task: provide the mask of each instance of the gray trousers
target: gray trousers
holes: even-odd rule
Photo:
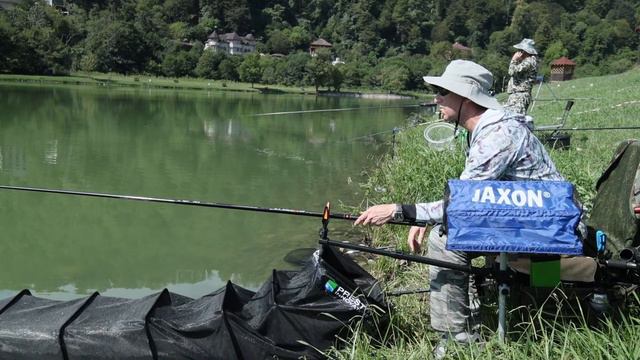
[[[509,95],[507,102],[504,106],[504,108],[513,112],[521,114],[526,114],[526,113],[531,102],[531,94],[528,92],[516,92]]]
[[[464,272],[429,265],[430,290],[430,308],[431,326],[437,331],[452,333],[457,333],[465,331],[470,332],[476,329],[476,322],[479,309],[479,301],[474,286],[470,286],[470,275]],[[471,257],[468,253],[464,252],[446,250],[447,235],[439,236],[440,225],[436,225],[430,232],[428,239],[428,257],[466,266],[470,263]]]

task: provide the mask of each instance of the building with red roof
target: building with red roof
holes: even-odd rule
[[[573,61],[564,56],[551,62],[551,81],[563,81],[572,79],[575,68],[577,64]]]

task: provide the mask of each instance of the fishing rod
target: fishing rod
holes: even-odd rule
[[[272,208],[242,205],[208,202],[196,200],[174,199],[170,199],[130,195],[115,194],[54,189],[17,186],[0,185],[0,189],[33,192],[60,194],[89,197],[108,198],[126,200],[165,203],[176,205],[181,205],[205,207],[258,212],[274,213],[300,216],[315,217],[324,217],[324,212],[315,212],[283,208]],[[329,218],[344,220],[354,221],[360,216],[355,214],[337,213],[331,213]],[[423,226],[423,223],[406,221],[401,222],[397,221],[391,221],[387,224],[404,225],[419,225]]]
[[[305,110],[299,111],[273,112],[269,113],[262,113],[250,115],[253,116],[264,116],[287,115],[296,114],[313,113],[328,112],[351,111],[357,110],[378,109],[401,108],[428,107],[434,107],[437,105],[434,103],[422,103],[418,104],[389,106],[363,107],[342,108],[326,109]]]
[[[326,237],[319,240],[319,244],[335,247],[356,250],[363,252],[375,254],[402,260],[410,261],[420,263],[456,270],[471,274],[486,275],[493,273],[495,270],[491,268],[474,267],[470,265],[463,265],[423,256],[408,254],[398,251],[391,251],[375,248],[368,246],[354,244],[330,240]]]
[[[367,138],[388,133],[393,133],[394,135],[398,133],[415,127],[422,126],[426,126],[431,125],[437,123],[444,123],[444,120],[438,119],[436,120],[416,123],[411,125],[409,125],[402,127],[395,127],[391,129],[378,132],[360,136],[351,138],[345,141],[348,142]]]

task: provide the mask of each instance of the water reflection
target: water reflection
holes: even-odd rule
[[[57,163],[58,151],[58,141],[56,140],[52,140],[47,142],[44,157],[44,161],[45,163],[50,165],[54,165]]]
[[[408,114],[400,108],[388,111],[298,114],[284,117],[252,117],[254,113],[355,106],[359,100],[271,95],[84,88],[17,86],[3,86],[0,101],[0,180],[2,184],[192,200],[320,211],[326,202],[352,204],[360,203],[361,170],[387,150],[386,141],[374,142],[349,141],[355,137],[389,129],[402,123]],[[292,268],[282,260],[291,249],[315,247],[320,219],[101,199],[5,191],[0,191],[0,226],[4,230],[0,247],[4,271],[0,272],[0,296],[26,288],[52,297],[79,296],[96,291],[109,295],[139,297],[166,287],[193,298],[211,292],[229,280],[253,289],[267,278],[272,268]]]

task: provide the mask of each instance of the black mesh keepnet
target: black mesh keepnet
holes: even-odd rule
[[[374,278],[348,257],[329,247],[323,247],[318,258],[315,254],[300,271],[274,271],[271,277],[255,292],[245,289],[230,282],[224,287],[199,299],[193,299],[164,290],[140,299],[129,299],[106,297],[95,293],[87,297],[70,301],[58,301],[34,297],[26,289],[11,298],[0,300],[0,359],[275,359],[324,358],[318,350],[324,350],[335,344],[335,335],[363,315],[369,316],[369,304],[385,310],[383,295]]]

